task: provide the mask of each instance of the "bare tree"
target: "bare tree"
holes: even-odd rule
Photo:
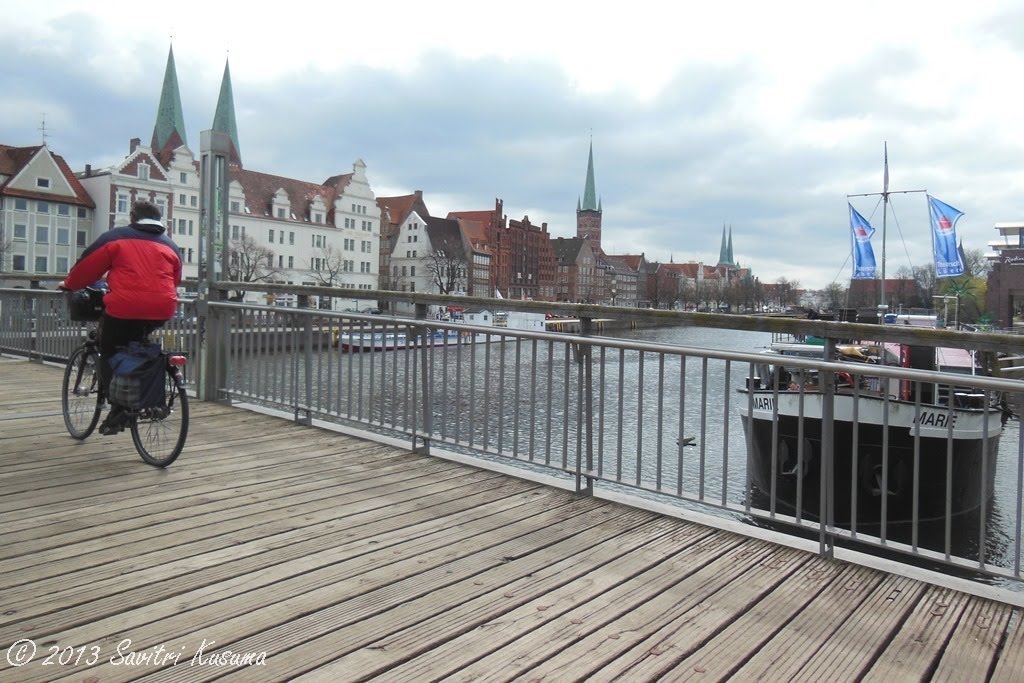
[[[342,283],[341,273],[345,272],[345,260],[341,251],[337,249],[333,245],[328,243],[316,250],[314,257],[309,260],[308,271],[312,277],[318,284],[329,287],[333,287]]]
[[[259,282],[269,280],[280,272],[274,265],[274,254],[273,250],[256,242],[251,236],[247,235],[230,242],[228,248],[228,280],[235,282]],[[236,292],[232,298],[236,300],[242,300],[246,292],[242,290]]]
[[[460,243],[450,243],[446,241],[442,241],[430,250],[423,258],[425,262],[425,267],[440,294],[452,294],[467,290],[469,264],[465,252]]]
[[[825,304],[830,310],[835,311],[844,307],[847,300],[847,288],[837,282],[833,282],[825,288],[824,293]]]

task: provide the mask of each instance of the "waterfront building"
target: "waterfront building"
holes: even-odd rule
[[[1010,328],[1014,326],[1014,318],[1020,319],[1024,313],[1024,222],[997,222],[994,227],[999,233],[998,238],[988,242],[989,251],[985,255],[992,267],[988,275],[986,308],[994,314],[993,324],[1002,328]]]
[[[27,147],[17,147],[0,144],[0,283],[4,273],[37,275],[50,279],[61,279],[90,241],[93,231],[95,204],[62,157],[52,152],[46,144]]]

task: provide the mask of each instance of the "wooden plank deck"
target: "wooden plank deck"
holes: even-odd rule
[[[59,411],[59,368],[0,358],[0,643],[0,681],[311,681],[702,680],[909,680],[1024,681],[1024,628],[1019,608],[645,511],[243,410],[195,402],[187,448],[177,463],[162,471],[143,464],[126,434],[77,442],[67,437]],[[259,665],[234,667],[226,653],[257,658]],[[9,663],[31,646],[36,657],[20,668]]]

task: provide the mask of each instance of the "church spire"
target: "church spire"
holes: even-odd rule
[[[727,254],[728,259],[727,262],[730,265],[735,265],[733,250],[732,231],[731,225],[730,224],[729,231]]]
[[[240,147],[238,137],[229,67],[229,63],[226,61],[220,92],[216,108],[212,129],[217,132],[226,133],[230,138],[231,142],[230,163],[241,167]]]
[[[719,260],[719,264],[725,264],[729,262],[728,247],[726,232],[726,227],[723,223],[723,227]]]
[[[177,79],[172,45],[169,51],[163,84],[151,146],[154,153],[160,158],[163,163],[168,163],[173,150],[182,145],[187,144],[180,94]]]
[[[582,203],[582,210],[587,211],[601,211],[597,198],[594,173],[593,150],[593,144],[591,140],[588,163],[585,188]]]

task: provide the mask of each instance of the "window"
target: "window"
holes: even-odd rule
[[[43,273],[48,272],[48,264],[46,256],[37,256],[35,259],[35,272],[39,273]]]
[[[234,213],[236,213],[240,212],[240,202],[236,201],[232,201],[230,204],[230,211]]]
[[[232,225],[232,239],[235,240],[239,239],[239,226],[237,225]]]
[[[410,266],[410,276],[414,277],[416,273],[415,272],[415,265],[411,265],[413,266]]]
[[[86,247],[87,234],[85,231],[79,230],[76,237],[76,245],[79,247]]]
[[[58,215],[63,216],[70,216],[70,206],[61,204],[57,206],[57,211]]]
[[[284,219],[286,216],[286,210],[283,208],[278,207],[277,212],[277,218]]]
[[[26,257],[23,255],[13,255],[12,264],[12,269],[15,271],[25,271],[26,267],[25,262]]]
[[[50,182],[49,178],[36,178],[36,188],[50,188]]]
[[[27,240],[27,226],[24,224],[14,224],[14,229],[13,236],[15,240]]]
[[[187,182],[187,173],[185,172],[180,172],[179,177],[181,185],[182,184],[186,184]]]
[[[77,210],[77,216],[79,219],[83,219],[87,218],[87,212],[86,208],[80,206]]]
[[[288,260],[288,268],[290,269],[294,268],[294,257],[289,255]]]
[[[178,204],[184,207],[187,203],[187,198],[185,194],[181,193],[179,196]]]
[[[279,238],[278,243],[283,245],[284,241],[285,233],[282,229],[279,234]]]
[[[67,257],[57,257],[56,261],[58,273],[64,273],[68,272],[69,261]]]
[[[268,242],[272,244],[273,242],[274,244],[275,236],[275,230],[273,229],[269,229],[268,232]]]
[[[188,264],[193,262],[193,249],[189,247],[188,251],[188,255],[187,260]]]
[[[187,223],[186,219],[178,219],[178,228],[177,230],[178,234],[185,234],[187,229]]]
[[[116,210],[118,214],[127,214],[129,210],[129,199],[128,195],[124,194],[117,194],[117,208]]]
[[[36,226],[36,232],[35,239],[36,243],[48,243],[49,239],[48,226]]]
[[[279,255],[278,258],[278,269],[283,268],[283,255]]]
[[[293,232],[289,232],[289,245],[294,245],[295,243],[295,233]]]
[[[14,203],[14,209],[18,211],[28,211],[28,203],[26,199],[19,198],[15,198]]]
[[[193,194],[190,198],[190,203],[192,207],[196,207],[197,205],[197,196]]]
[[[139,163],[137,167],[137,177],[142,180],[148,180],[150,176],[150,168],[148,164],[143,163]]]
[[[49,204],[48,202],[38,201],[37,204],[37,213],[42,214],[50,214]]]
[[[193,233],[194,224],[193,220],[189,220],[188,223],[188,233],[190,236],[194,234]],[[244,235],[244,230],[243,233]]]
[[[57,228],[57,245],[70,245],[70,230],[67,228]]]
[[[372,243],[368,241],[362,241],[361,245],[363,253],[372,253]]]
[[[314,222],[318,224],[322,224],[323,222],[323,214],[316,212],[318,213],[314,213]]]

